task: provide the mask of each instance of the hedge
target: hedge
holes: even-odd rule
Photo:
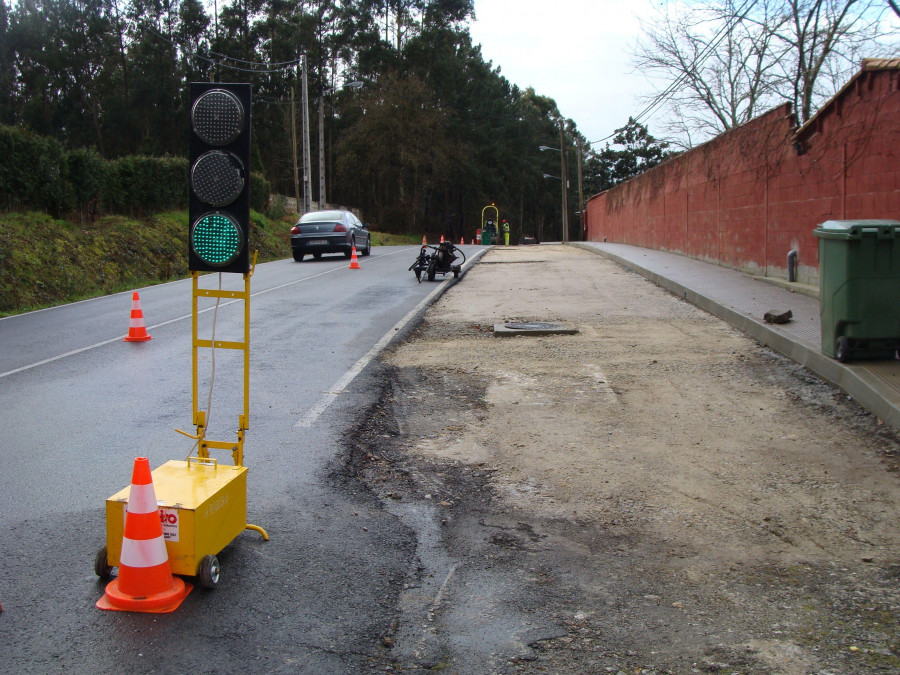
[[[134,216],[143,216],[167,210],[187,208],[189,167],[187,159],[176,157],[129,156],[105,161],[92,150],[80,149],[65,151],[59,142],[18,127],[0,126],[0,203],[0,210],[11,211],[36,210],[57,215],[74,212],[93,215],[100,212]],[[269,183],[262,175],[250,173],[251,209],[265,211],[270,190]]]

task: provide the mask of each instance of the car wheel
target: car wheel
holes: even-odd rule
[[[344,256],[346,259],[350,259],[352,255],[352,249],[344,252]]]
[[[367,237],[365,247],[362,253],[363,256],[369,256],[371,251],[371,245],[370,238]]]
[[[319,260],[321,260],[322,256],[322,254],[320,253],[315,253],[313,254],[312,254],[314,259],[318,261]]]
[[[304,255],[304,253],[296,249],[294,249],[292,253],[293,255],[293,259],[297,262],[302,262]]]

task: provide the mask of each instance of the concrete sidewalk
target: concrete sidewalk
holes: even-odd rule
[[[707,311],[808,368],[812,372],[840,388],[875,415],[894,427],[900,429],[900,361],[862,361],[843,364],[821,353],[821,331],[818,299],[806,294],[808,288],[800,292],[729,269],[677,254],[622,244],[590,242],[579,242],[572,245],[600,254],[643,276],[676,295]],[[787,324],[766,324],[762,316],[769,310],[780,312],[792,310],[793,320]]]

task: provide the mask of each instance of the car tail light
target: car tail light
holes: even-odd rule
[[[300,232],[300,228],[296,225],[292,227],[290,231],[290,234],[299,234]]]
[[[334,232],[347,232],[347,229],[345,225],[341,224],[337,224],[334,229]]]

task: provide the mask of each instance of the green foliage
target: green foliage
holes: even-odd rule
[[[83,219],[100,213],[142,216],[168,210],[187,208],[189,160],[178,157],[128,156],[105,161],[94,150],[81,148],[64,152],[60,142],[14,127],[0,127],[0,155],[5,159],[0,165],[0,210],[43,210],[55,215],[74,211]],[[265,212],[270,192],[270,185],[262,174],[250,173],[251,209]]]
[[[574,143],[581,138],[572,123],[565,124],[565,139],[559,137],[560,114],[553,100],[511,86],[473,44],[467,25],[474,15],[474,0],[311,1],[300,3],[260,0],[209,5],[193,0],[168,3],[132,0],[120,5],[102,0],[30,0],[4,4],[0,24],[0,120],[50,136],[61,146],[44,150],[21,183],[0,172],[0,209],[38,208],[54,215],[74,212],[90,215],[96,186],[97,159],[85,153],[66,161],[63,150],[88,147],[107,162],[100,190],[100,213],[144,215],[185,205],[185,169],[173,158],[187,156],[188,83],[192,81],[250,81],[254,92],[252,167],[269,185],[251,175],[252,208],[264,212],[269,193],[294,194],[292,128],[301,128],[297,54],[305,54],[311,117],[310,156],[323,156],[327,201],[357,208],[384,230],[469,237],[479,227],[482,207],[494,201],[513,224],[514,239],[526,232],[541,235],[546,221],[559,220],[559,185],[541,177],[559,167],[549,153],[538,153],[538,145],[567,146],[569,162],[574,163]],[[314,159],[309,182],[317,199],[321,168]],[[360,91],[340,88],[347,81],[363,81]],[[321,102],[324,148],[316,130]]]
[[[124,290],[187,276],[187,212],[171,210],[139,221],[120,216],[105,216],[88,225],[58,220],[44,213],[26,212],[0,215],[0,315]],[[259,250],[258,263],[285,257],[289,251],[289,225],[279,221],[270,221],[260,213],[251,212],[251,250]]]
[[[273,195],[272,199],[267,205],[266,214],[269,218],[277,220],[283,218],[288,215],[287,206],[287,200],[285,196],[281,195]]]
[[[12,127],[0,127],[0,156],[3,160],[0,164],[0,209],[34,208],[57,212],[62,205],[63,191],[60,175],[63,162],[63,149],[58,141],[32,133],[24,129]]]
[[[107,163],[106,178],[101,196],[104,211],[129,215],[144,215],[159,211],[186,207],[188,192],[188,163],[186,159],[169,157],[157,158],[141,156],[127,156]]]
[[[421,244],[421,238],[416,235],[410,234],[395,234],[372,231],[370,231],[371,241],[372,246],[404,246],[406,245],[417,246]]]
[[[269,183],[262,174],[252,172],[250,175],[250,208],[261,212],[266,210],[271,190]]]
[[[65,164],[64,181],[67,187],[67,203],[83,214],[87,211],[96,212],[96,204],[106,180],[106,168],[105,163],[95,151],[87,149],[76,149],[65,154]]]
[[[645,126],[630,118],[625,126],[616,130],[612,144],[623,149],[614,149],[608,142],[601,152],[588,157],[585,169],[585,192],[589,194],[599,193],[642,173],[650,169],[676,154],[668,149],[669,143],[657,140],[650,134]]]

